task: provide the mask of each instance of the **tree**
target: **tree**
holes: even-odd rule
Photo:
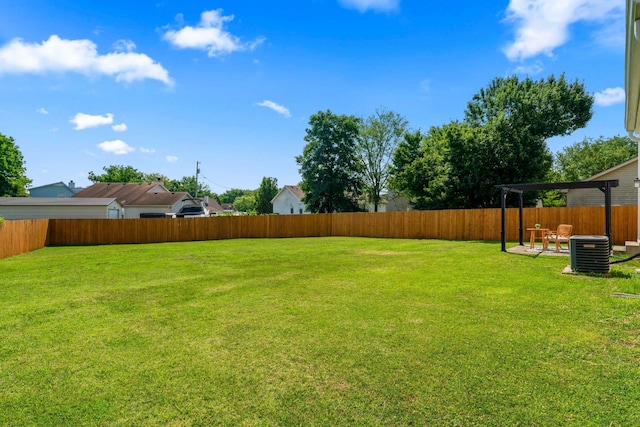
[[[587,138],[570,146],[566,147],[560,152],[556,154],[554,168],[558,175],[560,180],[565,181],[581,181],[613,167],[634,157],[638,156],[638,143],[625,136],[615,136],[608,139],[602,136],[596,139]]]
[[[381,197],[381,192],[388,187],[390,175],[390,165],[393,154],[406,131],[408,123],[406,119],[400,115],[383,109],[377,109],[373,115],[365,120],[359,133],[357,149],[362,163],[363,191],[368,201],[373,204],[375,213],[377,212]]]
[[[185,176],[178,180],[169,180],[166,185],[169,190],[173,192],[186,192],[194,196],[195,196],[196,192],[196,181],[194,176]],[[208,186],[200,182],[197,183],[198,188],[197,191],[198,197],[202,197],[207,196],[212,197],[216,197],[215,193],[212,193]]]
[[[221,203],[234,203],[235,199],[246,194],[249,194],[253,192],[253,190],[234,189],[230,189],[225,192],[219,195],[218,200]]]
[[[449,166],[446,160],[448,149],[448,141],[445,137],[444,127],[432,127],[425,136],[419,130],[412,133],[405,133],[404,140],[400,142],[394,153],[390,170],[390,185],[392,189],[407,198],[414,209],[436,209],[446,207],[446,183],[449,178]]]
[[[131,166],[116,165],[112,165],[107,167],[103,167],[105,174],[97,175],[92,171],[89,172],[88,179],[94,183],[99,182],[145,182],[145,174],[144,174]]]
[[[586,92],[583,84],[576,82],[568,84],[562,75],[559,79],[551,76],[537,82],[527,78],[521,82],[517,77],[497,78],[473,96],[466,109],[464,123],[454,122],[439,128],[432,129],[417,150],[417,156],[409,162],[394,157],[394,185],[399,185],[406,192],[412,192],[422,208],[472,208],[495,207],[500,205],[500,191],[494,185],[508,183],[545,182],[550,176],[552,157],[545,140],[554,136],[566,135],[587,124],[592,114],[593,97]],[[524,196],[527,204],[533,203],[538,196],[530,191]],[[404,151],[416,153],[415,146],[410,150],[405,146]],[[412,173],[418,177],[409,177]]]
[[[256,214],[256,196],[255,192],[249,192],[237,197],[233,202],[234,210],[240,212],[252,214]]]
[[[592,117],[593,98],[579,81],[567,83],[563,74],[558,80],[552,75],[545,79],[534,81],[528,78],[521,81],[516,76],[494,79],[486,89],[482,89],[472,97],[465,112],[465,123],[482,130],[464,148],[466,156],[462,157],[454,149],[450,157],[452,176],[463,177],[466,172],[474,170],[475,185],[468,179],[459,181],[462,185],[452,191],[465,192],[470,196],[466,199],[456,198],[456,207],[495,207],[500,205],[499,191],[494,184],[509,183],[543,182],[548,179],[552,164],[552,156],[546,142],[549,137],[569,135],[577,129],[584,127]],[[525,203],[533,204],[537,196],[534,192],[525,195]]]
[[[277,178],[263,177],[260,186],[257,191],[256,198],[256,212],[259,214],[268,214],[273,213],[273,206],[270,201],[275,197],[279,190],[277,180]]]
[[[14,143],[14,139],[0,133],[0,197],[27,197],[28,195],[26,188],[32,181],[26,177],[26,169],[22,154],[18,146]]]
[[[304,202],[312,212],[319,212],[326,213],[355,211],[359,210],[357,200],[361,187],[360,175],[361,171],[361,166],[356,149],[356,143],[361,123],[361,120],[353,116],[337,115],[328,110],[324,112],[319,112],[311,116],[309,122],[310,127],[306,131],[304,139],[307,143],[303,150],[302,155],[296,157],[296,161],[300,166],[299,170],[302,177],[301,188],[305,193]]]

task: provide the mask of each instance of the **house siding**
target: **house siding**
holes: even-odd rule
[[[622,166],[607,173],[599,174],[595,179],[602,180],[619,179],[619,186],[611,188],[612,205],[624,206],[629,205],[636,205],[638,202],[638,190],[634,184],[638,169],[638,163],[635,161]],[[567,192],[567,207],[590,206],[604,206],[604,193],[598,189],[572,189]]]
[[[37,197],[41,198],[50,197],[56,197],[63,198],[72,197],[75,193],[66,185],[62,183],[57,183],[29,189],[29,195],[32,197]]]
[[[140,206],[126,206],[125,213],[125,218],[140,218],[140,213],[175,213],[179,211],[183,204],[182,202],[178,202],[171,206],[160,206],[156,205]]]
[[[273,213],[280,214],[291,214],[291,210],[293,206],[293,214],[299,214],[302,210],[302,213],[306,214],[310,213],[306,209],[305,205],[296,195],[292,193],[289,189],[285,188],[285,190],[281,192],[273,202]]]
[[[117,210],[119,215],[123,212],[120,204],[115,200],[108,205],[90,206],[0,206],[0,216],[8,220],[33,219],[88,219],[86,218],[101,219],[110,218],[109,214],[111,210]]]

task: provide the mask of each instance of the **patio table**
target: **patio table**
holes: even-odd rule
[[[545,238],[549,229],[547,228],[538,228],[535,227],[531,228],[527,228],[527,231],[530,231],[530,249],[535,249],[535,242],[537,238],[542,242],[543,250],[546,250],[547,242]]]

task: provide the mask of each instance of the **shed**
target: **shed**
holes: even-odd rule
[[[11,197],[9,198],[0,198],[0,216],[8,220],[31,219],[72,219],[95,218],[103,219],[106,218],[121,218],[124,214],[124,208],[116,198],[81,198],[77,199],[73,198],[43,197]]]

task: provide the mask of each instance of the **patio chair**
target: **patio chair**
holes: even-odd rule
[[[549,230],[544,238],[547,248],[549,242],[555,242],[556,252],[560,252],[561,248],[561,243],[566,242],[567,244],[567,250],[569,246],[569,241],[572,234],[573,226],[566,224],[559,224],[556,230]]]

